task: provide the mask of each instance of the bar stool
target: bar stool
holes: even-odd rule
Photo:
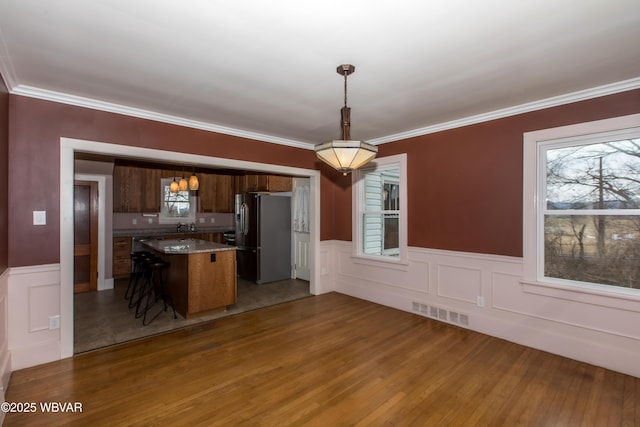
[[[136,313],[136,317],[142,317],[144,326],[148,325],[160,315],[164,311],[168,310],[168,301],[172,308],[174,319],[177,319],[177,317],[171,297],[166,293],[164,275],[166,269],[170,264],[158,258],[152,258],[145,261],[144,266],[146,272],[144,290],[137,307]],[[162,306],[152,317],[148,319],[148,314],[151,308],[160,300],[162,301]]]
[[[132,270],[130,274],[130,279],[125,294],[125,299],[129,301],[129,308],[131,308],[136,304],[132,303],[133,297],[136,293],[138,285],[138,282],[143,272],[143,261],[152,254],[147,251],[141,251],[137,252],[133,252],[130,254],[132,266]]]

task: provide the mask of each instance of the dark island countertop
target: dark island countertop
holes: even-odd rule
[[[236,230],[231,226],[215,226],[213,227],[197,227],[195,231],[183,231],[177,232],[175,227],[163,229],[164,228],[148,229],[123,229],[113,230],[113,237],[144,237],[165,236],[169,236],[173,234],[178,235],[206,233],[222,233]]]
[[[152,240],[144,241],[143,244],[153,250],[167,255],[178,254],[189,254],[206,253],[222,251],[236,250],[238,247],[214,242],[197,239],[166,239],[164,240]]]

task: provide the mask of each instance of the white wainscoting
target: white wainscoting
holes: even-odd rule
[[[314,295],[335,291],[508,340],[631,375],[640,377],[640,327],[640,307],[636,304],[625,305],[621,308],[612,307],[605,296],[587,295],[582,299],[569,300],[560,294],[533,292],[522,281],[522,259],[518,258],[414,248],[409,248],[409,262],[405,264],[392,264],[359,259],[352,256],[351,241],[322,241],[319,246],[318,265],[314,267]],[[7,329],[0,345],[0,365],[3,382],[9,371],[61,359],[60,330],[48,330],[48,317],[60,314],[60,269],[58,264],[13,268],[0,277],[0,315],[5,312]]]
[[[336,291],[356,297],[460,326],[535,348],[635,376],[640,378],[640,327],[640,307],[621,309],[606,303],[606,297],[591,296],[583,301],[572,301],[556,296],[530,292],[522,281],[523,262],[521,258],[466,253],[418,248],[409,248],[409,263],[405,265],[366,261],[352,257],[351,242],[337,241],[324,241],[322,245],[323,252],[327,252],[326,265],[321,266],[332,280]]]
[[[7,389],[11,373],[11,354],[8,345],[8,315],[7,311],[8,305],[8,283],[9,271],[7,268],[0,276],[0,363],[0,402],[5,402],[5,392]],[[0,411],[0,425],[2,425],[5,416],[4,412]]]
[[[11,354],[11,369],[16,370],[60,359],[60,329],[49,330],[49,318],[60,314],[60,264],[55,264],[37,266],[10,268],[8,278],[8,298],[10,302],[7,313],[8,335],[8,349]]]

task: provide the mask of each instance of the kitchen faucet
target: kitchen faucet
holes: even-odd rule
[[[179,223],[177,226],[177,232],[181,232],[186,231],[194,232],[195,230],[195,223],[188,224],[184,223]]]

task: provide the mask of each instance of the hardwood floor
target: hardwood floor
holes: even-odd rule
[[[349,425],[454,426],[490,426],[523,425],[546,426],[640,426],[640,379],[536,350],[337,293],[330,293],[219,319],[160,335],[12,373],[6,401],[14,402],[81,402],[82,413],[44,413],[40,410],[31,414],[7,413],[4,426],[45,425],[111,426],[132,425],[194,425],[335,426]]]
[[[134,317],[135,308],[130,309],[124,296],[129,282],[129,279],[117,279],[112,290],[74,294],[74,353],[80,353],[157,334],[211,320],[292,300],[311,296],[309,289],[309,282],[295,279],[290,279],[258,285],[242,279],[237,280],[237,303],[223,310],[202,316],[185,319],[179,314],[174,319],[172,309],[162,313],[151,323],[144,326],[141,319]]]

